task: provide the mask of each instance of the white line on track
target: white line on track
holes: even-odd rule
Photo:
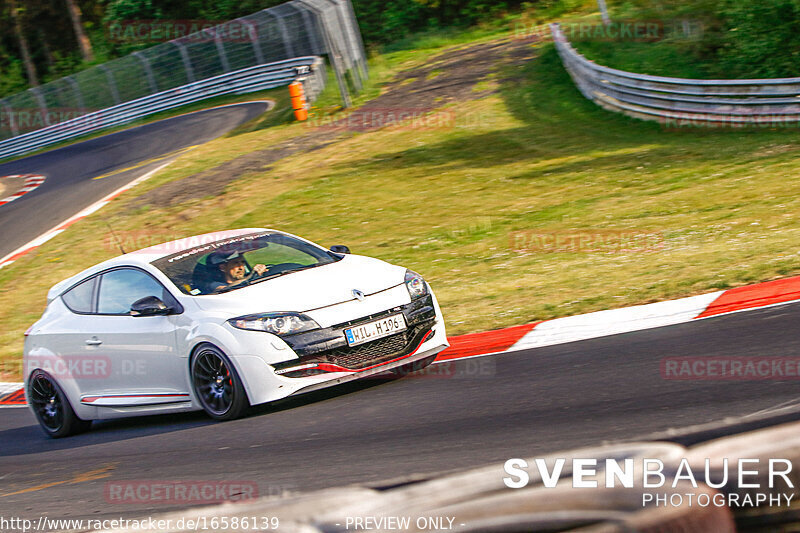
[[[70,226],[76,222],[90,215],[108,204],[112,199],[133,187],[145,181],[164,168],[173,162],[169,161],[116,190],[95,203],[69,218],[65,221],[55,226],[21,247],[0,259],[0,269],[12,263],[22,256],[28,253],[61,233]]]

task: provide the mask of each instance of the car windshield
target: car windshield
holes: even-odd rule
[[[151,263],[164,273],[184,294],[196,296],[226,292],[302,270],[335,262],[342,258],[333,253],[288,235],[270,232],[250,234],[196,246],[157,260]]]

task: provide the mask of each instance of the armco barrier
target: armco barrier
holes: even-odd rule
[[[368,74],[364,48],[351,0],[292,0],[212,27],[213,21],[145,20],[107,20],[108,37],[113,41],[128,44],[160,43],[15,94],[0,97],[0,141],[94,110],[100,110],[246,68],[309,56],[325,57],[333,71],[344,107],[350,107],[352,91],[361,91]]]
[[[134,100],[82,116],[0,142],[0,158],[23,154],[50,145],[114,126],[128,123],[143,117],[191,103],[226,94],[244,94],[288,85],[298,79],[303,81],[309,101],[313,101],[324,88],[326,79],[324,63],[320,57],[308,56],[250,67],[196,82]]]
[[[583,95],[604,108],[637,118],[681,125],[690,124],[715,126],[726,125],[785,125],[789,123],[800,123],[800,78],[717,80],[685,79],[638,74],[597,65],[577,52],[568,41],[558,24],[551,24],[550,29],[558,52],[564,66]]]

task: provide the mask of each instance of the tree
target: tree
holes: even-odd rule
[[[79,45],[83,60],[89,62],[93,61],[93,56],[92,45],[83,27],[81,11],[75,0],[65,0],[71,19],[76,39]]]
[[[12,18],[14,23],[15,31],[23,62],[27,73],[28,81],[31,86],[38,86],[39,84],[35,66],[31,58],[30,50],[28,42],[23,30],[21,19],[22,15],[22,9],[16,6],[16,0],[9,0],[9,5]]]

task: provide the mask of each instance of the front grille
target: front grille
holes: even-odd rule
[[[436,315],[431,295],[404,305],[325,328],[284,337],[285,341],[298,357],[272,365],[281,376],[290,377],[300,377],[330,372],[330,369],[308,368],[294,368],[327,363],[355,371],[359,371],[412,353],[435,324]],[[404,315],[408,330],[394,335],[352,347],[347,345],[345,330],[400,312]]]
[[[410,327],[405,331],[394,335],[352,347],[346,345],[316,353],[312,356],[306,356],[297,361],[275,364],[276,369],[281,370],[281,375],[285,377],[305,377],[331,371],[327,370],[301,368],[297,370],[291,370],[295,366],[302,366],[312,363],[326,363],[333,364],[350,370],[357,371],[410,354],[422,340],[427,332],[432,328],[433,320]]]
[[[344,347],[335,349],[330,351],[326,354],[330,362],[346,368],[356,370],[374,364],[383,359],[389,359],[393,356],[402,354],[407,346],[409,337],[408,331],[352,347]]]

